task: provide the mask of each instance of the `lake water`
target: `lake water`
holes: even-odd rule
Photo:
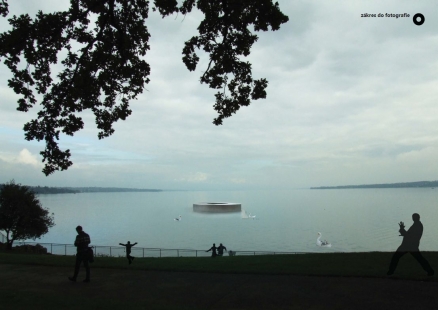
[[[424,231],[419,250],[428,251],[437,251],[438,220],[438,190],[427,188],[405,189],[292,190],[286,191],[180,191],[116,193],[91,193],[48,195],[39,195],[42,206],[53,212],[56,225],[37,242],[72,244],[76,236],[75,227],[80,224],[90,236],[93,245],[116,245],[125,241],[138,242],[139,247],[152,248],[209,249],[213,243],[223,243],[229,250],[244,251],[329,252],[393,251],[398,247],[402,240],[398,232],[398,222],[404,221],[407,229],[412,225],[412,213],[419,213],[424,227]],[[256,215],[256,219],[242,219],[240,213],[220,214],[204,214],[192,212],[194,202],[239,202],[246,211]],[[316,246],[317,232],[323,233],[323,238],[332,243],[332,248],[323,248]],[[179,215],[183,216],[181,221],[173,221]]]

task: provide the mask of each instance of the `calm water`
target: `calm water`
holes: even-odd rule
[[[42,195],[39,198],[43,206],[55,214],[55,226],[37,242],[72,244],[76,235],[75,226],[82,225],[85,231],[90,234],[93,245],[116,245],[120,242],[138,242],[138,247],[208,249],[212,243],[223,243],[229,250],[248,251],[350,252],[363,251],[394,251],[402,240],[398,233],[398,222],[403,221],[408,229],[412,224],[411,213],[419,213],[425,229],[420,246],[421,250],[437,251],[438,189],[419,188],[414,189],[291,190],[287,191],[219,191],[136,193],[98,193]],[[256,220],[242,219],[240,213],[224,214],[201,214],[192,212],[192,203],[205,202],[239,202],[246,211],[256,215]],[[321,248],[316,246],[317,232],[321,232],[324,238],[332,243],[332,248]],[[182,218],[181,222],[174,221],[180,214]]]

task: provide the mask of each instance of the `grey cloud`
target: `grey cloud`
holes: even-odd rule
[[[85,112],[86,128],[73,137],[62,137],[61,146],[70,149],[75,163],[71,169],[46,178],[36,167],[26,172],[21,166],[0,161],[3,183],[13,177],[23,183],[74,186],[84,185],[192,189],[284,188],[329,185],[409,181],[436,178],[438,170],[434,164],[438,149],[436,61],[438,27],[433,16],[434,1],[424,1],[414,4],[408,1],[369,1],[365,3],[337,1],[282,1],[279,5],[291,21],[277,32],[261,33],[248,60],[253,64],[253,75],[257,78],[266,77],[269,81],[267,100],[255,101],[217,127],[211,123],[216,114],[213,108],[215,91],[199,84],[199,78],[208,63],[203,54],[196,72],[188,72],[181,60],[183,43],[196,33],[199,14],[162,19],[153,13],[148,22],[151,35],[151,48],[146,57],[151,66],[151,81],[142,95],[130,104],[134,112],[126,121],[115,124],[114,136],[98,141],[93,116]],[[3,152],[11,156],[26,148],[36,156],[43,147],[41,143],[23,141],[22,124],[36,115],[16,112],[15,94],[7,90],[5,67],[0,71],[2,98],[0,118],[0,140]],[[362,12],[421,12],[426,15],[426,23],[420,27],[413,25],[412,20],[360,18]],[[40,6],[50,9],[67,4],[56,1],[32,1],[33,8]],[[13,5],[29,5],[26,0],[16,0]]]

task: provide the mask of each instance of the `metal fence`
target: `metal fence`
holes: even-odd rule
[[[185,249],[173,249],[153,248],[131,247],[131,255],[135,257],[207,257],[211,256],[211,252],[206,252],[205,250]],[[26,245],[36,245],[38,244],[47,249],[47,252],[56,255],[76,255],[76,247],[71,244],[43,243],[33,242],[14,242],[15,247]],[[125,247],[121,246],[108,246],[92,245],[94,251],[94,255],[98,257],[100,256],[105,257],[126,257]],[[260,251],[233,251],[237,256],[260,255],[274,255],[297,254],[305,254],[305,252],[294,252]],[[228,253],[224,253],[224,256],[228,256]]]

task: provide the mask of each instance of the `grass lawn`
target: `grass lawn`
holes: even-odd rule
[[[3,281],[0,281],[0,309],[118,309],[122,308],[133,309],[270,309],[371,309],[377,304],[385,308],[406,308],[408,304],[413,308],[434,309],[438,307],[436,292],[438,288],[437,277],[428,277],[412,256],[408,254],[401,259],[394,276],[387,280],[386,273],[392,254],[379,252],[365,253],[342,253],[216,257],[136,258],[132,265],[128,265],[127,259],[122,257],[97,257],[91,265],[92,281],[88,284],[80,282],[86,274],[82,266],[78,283],[69,282],[66,277],[72,273],[75,260],[75,256],[65,256],[11,252],[0,252],[0,267]],[[436,270],[438,263],[438,252],[423,252],[424,256]],[[320,298],[314,299],[316,289]]]
[[[155,258],[136,258],[132,265],[128,265],[126,258],[118,257],[96,257],[95,262],[91,264],[91,268],[105,268],[164,271],[176,271],[205,272],[235,274],[275,274],[323,276],[381,277],[385,277],[392,254],[387,252],[367,252],[365,253],[341,253],[278,255],[268,255],[221,257],[212,258],[208,257],[201,257],[197,258],[189,257]],[[74,266],[75,256],[67,256],[0,252],[0,264],[16,264],[70,267]],[[394,276],[401,279],[424,280],[426,276],[420,265],[410,254],[405,254],[401,259]],[[423,256],[427,259],[433,268],[437,271],[438,261],[438,252],[423,252]],[[428,280],[437,281],[434,276]]]

